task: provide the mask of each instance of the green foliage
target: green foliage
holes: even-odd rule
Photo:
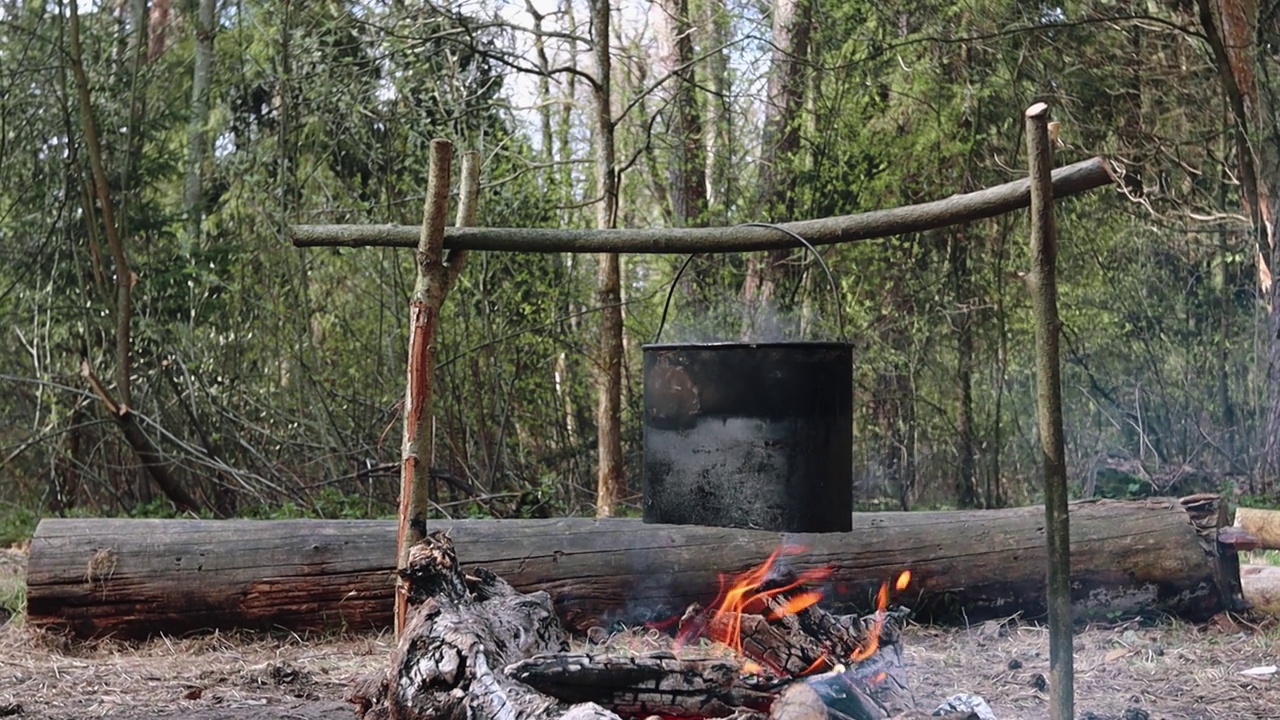
[[[25,616],[26,608],[26,586],[24,578],[20,575],[0,573],[0,617],[6,618],[8,622],[20,624]],[[0,620],[0,625],[4,624],[5,620]]]
[[[0,506],[4,508],[0,516],[0,546],[7,546],[19,543],[28,539],[32,536],[39,521],[38,515],[29,508],[3,502]]]
[[[85,60],[110,188],[134,273],[133,403],[173,474],[207,506],[204,516],[368,518],[394,512],[406,341],[405,304],[413,278],[411,252],[389,249],[294,250],[282,235],[289,222],[419,223],[429,140],[440,135],[484,156],[481,222],[489,226],[582,227],[591,223],[594,182],[584,79],[556,73],[528,112],[510,100],[542,90],[527,80],[527,40],[477,7],[254,1],[221,8],[214,60],[201,233],[189,236],[183,206],[195,42],[185,7],[175,9],[166,47],[135,67],[127,8],[84,6]],[[1081,478],[1105,455],[1129,457],[1152,473],[1188,467],[1238,478],[1251,472],[1265,375],[1250,238],[1238,228],[1239,192],[1217,76],[1189,28],[1198,20],[1173,5],[1147,8],[1159,22],[1116,21],[1109,2],[1047,8],[1002,0],[994,3],[814,4],[796,152],[782,162],[788,212],[798,219],[860,212],[930,200],[1022,176],[1022,108],[1045,99],[1062,125],[1059,164],[1105,152],[1125,168],[1128,196],[1104,190],[1058,204],[1064,380],[1070,467]],[[958,430],[966,421],[979,503],[1025,503],[1039,496],[1030,313],[1018,276],[1028,263],[1022,212],[951,228],[822,249],[839,291],[803,252],[790,255],[766,315],[808,338],[848,337],[856,346],[856,477],[860,506],[953,507],[965,449]],[[27,536],[42,513],[175,517],[77,375],[82,358],[113,388],[115,268],[105,241],[65,54],[66,19],[53,4],[0,0],[0,87],[22,89],[0,96],[0,315],[9,333],[0,352],[7,401],[0,409],[0,540]],[[436,501],[451,516],[535,516],[589,511],[593,498],[596,323],[593,256],[475,252],[446,304],[438,336],[434,463],[487,500],[441,483]],[[770,46],[758,35],[769,8],[699,2],[696,13],[717,13],[718,41],[698,24],[696,77],[709,157],[710,217],[727,224],[765,219],[755,200]],[[622,224],[653,225],[667,217],[675,149],[665,87],[643,98],[658,72],[645,29],[625,28],[615,84],[622,179]],[[639,487],[642,403],[638,346],[656,335],[681,258],[625,257],[626,351],[623,433],[633,491]],[[697,257],[673,292],[663,339],[729,339],[740,333],[746,256]],[[554,64],[571,61],[567,36],[584,30],[560,26],[549,40]],[[727,86],[721,97],[705,92],[714,71]]]
[[[1267,496],[1263,496],[1252,494],[1241,494],[1235,499],[1238,506],[1243,507],[1268,510],[1280,510],[1280,506],[1274,498]]]

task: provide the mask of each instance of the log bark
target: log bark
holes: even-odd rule
[[[587,230],[503,228],[446,228],[444,248],[493,251],[546,252],[682,253],[733,252],[794,248],[802,245],[785,232],[770,228],[733,226],[727,227]],[[784,223],[780,226],[803,237],[816,246],[919,232],[990,217],[1028,207],[1030,200],[1030,182],[1027,178],[969,193],[955,195],[941,200],[854,215]],[[419,231],[416,226],[386,225],[294,225],[289,232],[296,247],[362,247],[369,246],[416,247]],[[1107,159],[1097,157],[1057,169],[1052,173],[1054,197],[1061,198],[1079,194],[1114,182]]]
[[[522,591],[547,590],[563,620],[576,628],[676,618],[692,603],[713,599],[721,572],[739,572],[760,563],[783,541],[808,546],[808,553],[787,559],[793,570],[831,566],[828,610],[865,613],[881,582],[908,568],[913,572],[911,587],[893,598],[927,622],[970,622],[1022,613],[1032,619],[1044,616],[1045,551],[1043,506],[1004,510],[902,513],[855,513],[852,532],[808,535],[692,526],[648,525],[634,519],[470,520],[433,522],[433,528],[449,529],[466,567],[485,566]],[[33,537],[28,574],[28,611],[31,624],[64,628],[83,636],[133,637],[215,628],[382,629],[390,625],[395,551],[395,521],[249,521],[44,519]],[[1216,539],[1226,516],[1215,496],[1199,496],[1185,509],[1178,499],[1156,498],[1137,501],[1089,500],[1071,504],[1073,607],[1077,619],[1100,619],[1168,614],[1198,621],[1225,609],[1242,609],[1237,558]]]

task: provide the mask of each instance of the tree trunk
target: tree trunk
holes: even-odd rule
[[[424,539],[429,508],[431,450],[433,445],[432,420],[437,327],[447,288],[447,274],[443,261],[443,231],[448,208],[453,147],[446,139],[431,140],[428,182],[424,204],[420,243],[415,256],[415,282],[409,305],[409,339],[406,367],[406,387],[403,406],[403,427],[397,537],[398,568],[402,570],[406,567],[410,547]],[[407,589],[401,584],[397,593],[395,630],[398,637],[403,628],[407,610]]]
[[[974,350],[971,287],[969,273],[969,239],[963,228],[959,228],[949,236],[949,262],[952,278],[955,307],[954,327],[957,354],[956,359],[957,404],[956,437],[957,464],[956,473],[956,495],[957,507],[964,509],[976,507],[978,503],[974,433],[974,419],[972,395],[973,354]]]
[[[210,93],[216,29],[216,0],[196,0],[194,31],[195,35],[195,57],[194,62],[191,109],[188,132],[187,169],[183,192],[184,211],[187,217],[187,235],[188,247],[194,247],[199,241],[204,209],[202,181],[209,143],[207,130],[210,118]]]
[[[702,22],[705,32],[701,50],[707,57],[706,97],[704,135],[704,152],[706,188],[706,201],[709,217],[720,223],[727,222],[727,210],[735,198],[733,176],[730,171],[733,142],[730,95],[732,88],[726,47],[730,38],[730,18],[722,0],[705,0],[702,4]]]
[[[87,76],[84,65],[80,21],[75,1],[69,4],[69,55],[86,147],[93,176],[93,184],[101,215],[102,228],[112,255],[115,273],[116,294],[114,307],[116,354],[116,390],[113,398],[93,374],[87,358],[82,359],[81,374],[99,397],[104,408],[116,423],[148,476],[180,510],[198,510],[201,506],[171,475],[158,450],[138,424],[136,414],[131,410],[132,348],[132,290],[137,279],[130,267],[123,234],[117,222]],[[138,57],[145,57],[145,33],[138,36]]]
[[[812,0],[775,0],[772,27],[772,51],[758,168],[758,211],[763,215],[761,219],[773,222],[789,218],[795,208],[790,201],[795,172],[794,166],[800,142],[800,115],[804,105],[804,70],[807,61],[811,26]],[[763,256],[755,255],[749,258],[742,294],[747,307],[770,302],[782,277],[787,251],[772,251]]]
[[[448,529],[466,568],[485,566],[523,592],[548,590],[561,617],[577,629],[676,618],[693,602],[706,602],[717,593],[720,574],[755,567],[785,542],[807,546],[807,553],[787,558],[793,570],[830,565],[831,611],[866,612],[880,582],[910,568],[912,585],[894,601],[913,608],[922,621],[965,623],[1022,613],[1041,618],[1045,611],[1044,507],[1037,506],[991,511],[855,513],[850,533],[796,534],[689,526],[651,525],[632,519],[479,520],[433,521],[433,529]],[[31,624],[68,629],[81,636],[140,637],[162,632],[175,634],[203,628],[382,629],[392,622],[395,521],[245,521],[44,519],[34,533],[28,571],[28,611]],[[1221,550],[1216,531],[1228,521],[1215,500],[1180,501],[1160,498],[1137,501],[1084,500],[1071,505],[1073,596],[1076,618],[1102,619],[1166,614],[1196,620],[1239,606],[1239,570],[1235,552]]]
[[[130,267],[123,239],[120,234],[105,167],[105,163],[83,58],[80,22],[76,1],[69,4],[70,63],[75,84],[85,143],[93,177],[93,185],[99,205],[102,226],[114,263],[116,291],[114,314],[116,322],[116,394],[119,404],[127,409],[131,404],[131,346],[132,290],[136,279]]]
[[[882,490],[894,493],[902,511],[911,509],[916,487],[915,454],[912,440],[916,418],[911,365],[909,357],[911,341],[905,324],[915,311],[911,297],[904,290],[900,279],[891,275],[881,280],[881,304],[884,314],[876,324],[877,346],[882,350],[869,403],[874,424],[874,460],[883,478]]]
[[[597,488],[596,513],[598,517],[608,517],[614,514],[626,491],[621,444],[621,398],[623,353],[620,260],[617,253],[601,253],[598,257],[596,302],[600,310],[600,340],[598,364],[597,437]],[[618,208],[618,182],[615,151],[614,124],[611,107],[610,0],[592,0],[592,43],[596,62],[595,109],[597,196],[597,228],[603,230],[615,227]]]
[[[1258,65],[1263,52],[1260,47],[1258,3],[1247,0],[1198,0],[1199,21],[1211,51],[1232,117],[1241,200],[1253,226],[1260,293],[1268,305],[1269,346],[1267,352],[1266,379],[1267,403],[1256,491],[1267,494],[1275,493],[1275,478],[1280,475],[1280,298],[1272,277],[1280,261],[1280,243],[1276,242],[1276,218],[1280,213],[1280,183],[1274,180],[1280,171],[1280,143],[1276,137],[1272,93],[1261,85],[1268,73]]]
[[[1059,348],[1061,324],[1058,316],[1056,270],[1057,242],[1051,179],[1052,149],[1047,127],[1049,115],[1046,103],[1036,103],[1025,112],[1025,123],[1032,190],[1030,251],[1031,261],[1027,282],[1034,316],[1038,431],[1042,450],[1043,488],[1046,505],[1045,532],[1048,555],[1047,597],[1050,649],[1050,715],[1053,720],[1070,720],[1074,718],[1074,684],[1071,595],[1072,583],[1067,471],[1065,458]]]
[[[702,150],[703,134],[697,97],[694,64],[693,33],[688,0],[661,0],[660,22],[658,30],[661,41],[664,71],[672,74],[669,83],[671,141],[670,172],[670,194],[671,214],[678,226],[694,226],[706,224],[706,171]]]
[[[812,15],[812,0],[775,0],[772,24],[772,49],[759,162],[759,208],[769,220],[782,219],[794,210],[789,200],[794,180],[794,164],[800,143],[799,118],[804,105],[805,71],[809,50]]]

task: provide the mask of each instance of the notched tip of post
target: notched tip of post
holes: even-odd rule
[[[1028,118],[1038,117],[1047,113],[1049,108],[1048,104],[1043,102],[1038,102],[1029,107],[1025,112],[1025,116]]]

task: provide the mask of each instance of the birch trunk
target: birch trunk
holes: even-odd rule
[[[772,26],[773,47],[758,168],[758,209],[768,221],[786,220],[793,210],[789,198],[794,176],[792,165],[800,142],[798,118],[804,105],[804,69],[807,61],[812,14],[811,0],[776,0]],[[748,310],[770,301],[782,276],[782,263],[788,253],[784,251],[771,251],[767,255],[750,257],[742,295]]]
[[[697,102],[692,29],[689,13],[688,0],[659,0],[661,8],[658,32],[661,40],[664,71],[671,74],[668,93],[671,111],[670,197],[671,215],[680,227],[706,224],[706,172],[703,158],[701,116]]]
[[[198,0],[195,18],[195,52],[193,76],[191,111],[188,132],[187,172],[183,192],[183,200],[187,223],[188,242],[193,246],[199,241],[204,211],[203,192],[203,174],[208,151],[208,137],[207,128],[210,117],[210,93],[216,22],[216,0]]]
[[[708,53],[707,64],[705,122],[704,127],[706,199],[709,215],[719,222],[724,222],[727,216],[726,209],[733,201],[733,178],[729,171],[732,148],[732,131],[729,96],[732,88],[728,65],[728,56],[724,48],[730,40],[729,17],[722,0],[704,0],[702,21],[706,34],[702,44],[704,53]]]

